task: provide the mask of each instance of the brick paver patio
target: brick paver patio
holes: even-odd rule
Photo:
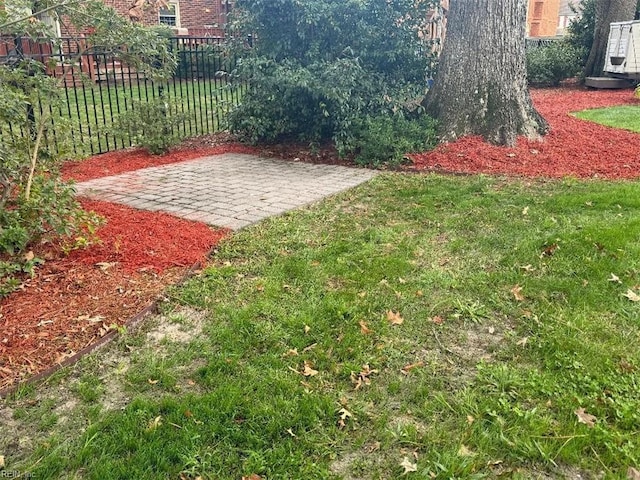
[[[313,164],[258,157],[251,155],[230,153],[162,166],[147,168],[113,176],[105,177],[75,184],[78,195],[127,205],[138,209],[167,212],[187,219],[200,221],[217,226],[239,229],[273,215],[277,215],[363,183],[376,175],[375,171],[332,165]]]

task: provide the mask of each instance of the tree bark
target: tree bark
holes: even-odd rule
[[[633,20],[636,12],[636,0],[595,0],[595,19],[594,38],[585,67],[585,76],[601,76],[604,70],[606,57],[610,23],[624,21]]]
[[[531,139],[537,138],[548,131],[548,124],[534,108],[528,91],[525,54],[526,0],[452,0],[449,14],[447,35],[434,84],[423,101],[423,105],[428,113],[439,121],[439,134],[442,141],[451,141],[466,135],[476,134],[495,144],[514,145],[519,134]]]

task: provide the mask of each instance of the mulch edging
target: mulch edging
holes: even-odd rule
[[[107,333],[95,342],[79,351],[61,362],[52,366],[25,380],[17,382],[10,386],[0,390],[0,399],[6,398],[13,393],[24,386],[34,384],[46,379],[55,373],[64,368],[75,364],[85,356],[95,352],[105,347],[118,337],[120,333],[116,328]],[[127,332],[134,332],[139,329],[146,318],[152,314],[158,313],[158,306],[161,299],[157,298],[134,316],[127,320],[122,326],[126,328]],[[202,266],[202,262],[197,262],[191,267],[179,281],[173,285],[178,286],[182,284],[192,277]]]

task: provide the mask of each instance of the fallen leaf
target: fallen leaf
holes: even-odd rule
[[[468,447],[463,444],[459,447],[458,454],[458,455],[464,457],[469,457],[477,455],[468,448]]]
[[[366,335],[371,333],[371,331],[363,320],[359,322],[360,328],[360,330],[362,334]]]
[[[422,297],[423,295],[423,291],[421,290],[417,290],[416,292],[416,296],[418,297]]]
[[[262,480],[262,477],[256,474],[252,474],[248,476],[242,476],[242,480]]]
[[[147,431],[153,431],[159,427],[162,423],[162,416],[157,416],[157,417],[149,422],[147,429]]]
[[[160,381],[158,380],[148,379],[148,383],[152,385],[154,385],[158,383]]]
[[[347,420],[353,416],[351,412],[350,412],[345,408],[343,408],[338,411],[339,416],[338,425],[340,429],[344,428],[346,425]]]
[[[431,318],[431,322],[437,325],[441,325],[444,323],[444,319],[441,316],[437,315]]]
[[[403,474],[404,475],[405,475],[411,472],[416,472],[417,470],[417,463],[412,463],[409,458],[405,456],[400,464],[400,466],[404,469]]]
[[[640,302],[640,296],[630,289],[626,290],[628,291],[622,295],[630,300],[630,301],[635,302]]]
[[[297,438],[297,435],[293,432],[291,428],[287,429],[286,431],[291,437],[296,438]]]
[[[619,365],[622,371],[626,373],[630,373],[636,370],[635,366],[634,365],[623,359],[619,361]]]
[[[534,267],[530,264],[528,264],[524,266],[519,267],[523,270],[527,272],[531,272],[535,271],[535,267]]]
[[[510,290],[511,292],[514,296],[517,301],[524,301],[525,297],[521,294],[522,288],[521,286],[517,285]]]
[[[585,424],[590,428],[594,427],[597,418],[593,415],[586,413],[584,408],[580,408],[576,410],[575,409],[574,413],[578,418],[578,422],[581,423]]]
[[[511,153],[507,153],[506,156],[510,158],[513,158],[517,156],[516,153],[510,152]]]
[[[296,356],[298,356],[298,353],[297,348],[293,348],[295,349],[290,349],[282,355],[285,357]]]
[[[528,215],[529,208],[528,206],[526,207],[522,210],[522,215],[524,216]]]
[[[304,368],[302,374],[307,377],[314,376],[318,374],[319,373],[318,371],[313,369],[310,363],[311,362],[305,361],[304,364]]]
[[[610,282],[622,283],[618,276],[614,275],[616,274],[611,273],[611,277],[607,280]]]
[[[637,469],[633,467],[629,467],[627,471],[627,479],[630,480],[640,480],[640,470]]]
[[[116,265],[118,263],[116,262],[99,262],[94,265],[98,267],[99,267],[101,271],[105,272],[110,268]]]
[[[30,249],[30,251],[24,254],[24,260],[28,262],[34,259],[35,257],[34,253]]]
[[[304,333],[306,334],[312,329],[307,325],[305,325],[304,328]]]
[[[313,349],[317,346],[317,343],[312,343],[314,344],[309,345],[302,350],[302,353],[305,353]]]
[[[401,369],[401,372],[406,375],[413,369],[418,368],[424,366],[424,362],[420,361],[418,361],[418,362],[406,365]]]
[[[374,374],[379,372],[377,369],[370,369],[369,365],[363,365],[361,372],[360,371],[356,377],[355,371],[351,373],[351,379],[355,386],[355,391],[362,387],[362,385],[369,385],[371,382],[369,377]]]
[[[77,320],[82,321],[87,321],[93,323],[97,323],[101,322],[105,320],[105,317],[99,315],[92,317],[88,315],[82,315],[78,317],[77,316]]]
[[[540,258],[544,257],[545,256],[552,256],[559,247],[558,244],[554,243],[552,244],[544,247],[544,248],[540,256]]]
[[[389,321],[391,325],[401,325],[404,321],[399,312],[397,313],[390,310],[386,314],[388,322]]]
[[[518,347],[519,346],[523,346],[524,348],[528,342],[528,337],[525,337],[523,338],[517,342]]]
[[[6,464],[5,463],[5,459],[4,455],[0,455],[0,469],[1,469],[5,468]]]
[[[405,284],[406,282],[406,280],[400,277],[399,276],[398,281],[401,284]]]
[[[495,327],[492,326],[488,328],[489,335],[490,333],[492,336],[495,332]]]
[[[380,450],[381,446],[381,443],[377,441],[376,441],[366,447],[365,450],[368,453],[372,453]]]
[[[474,423],[475,419],[473,416],[469,415],[467,415],[467,423],[470,425]]]

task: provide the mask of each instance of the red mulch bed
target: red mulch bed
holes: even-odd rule
[[[640,105],[640,101],[634,97],[631,90],[594,91],[575,88],[533,90],[532,95],[535,106],[551,125],[551,132],[541,141],[529,141],[521,137],[514,148],[493,146],[484,142],[478,137],[466,137],[449,144],[441,145],[432,152],[411,155],[413,169],[446,172],[499,174],[544,177],[563,177],[623,179],[639,178],[640,174],[640,134],[607,127],[575,118],[569,113],[586,109],[627,104]]]
[[[101,214],[108,222],[96,232],[101,242],[65,255],[59,246],[41,245],[34,248],[34,254],[47,260],[33,279],[25,279],[23,287],[0,302],[0,389],[13,385],[56,364],[104,336],[113,325],[122,325],[145,307],[169,285],[179,280],[195,262],[205,259],[207,252],[228,232],[156,212],[145,212],[110,203],[82,200],[83,207]],[[537,108],[549,122],[552,130],[540,143],[520,139],[514,148],[492,146],[475,137],[468,137],[426,153],[413,155],[410,170],[557,177],[636,178],[640,176],[640,135],[579,120],[568,114],[572,111],[622,104],[639,104],[630,91],[589,91],[577,88],[533,90],[532,95]],[[96,156],[80,162],[69,162],[63,166],[63,177],[78,181],[227,152],[258,154],[318,163],[346,164],[330,146],[311,152],[305,145],[291,144],[254,148],[233,142],[228,135],[220,134],[188,140],[164,156],[154,156],[135,148]]]

